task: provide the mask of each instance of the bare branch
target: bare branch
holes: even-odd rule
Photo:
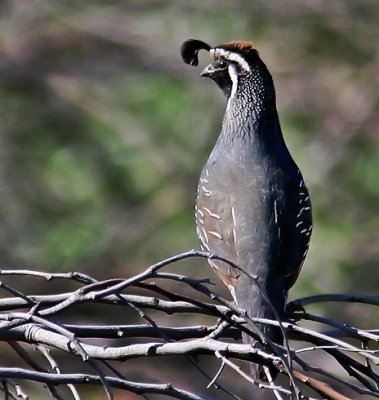
[[[11,368],[0,368],[0,376],[4,396],[10,398],[26,396],[14,379],[44,383],[54,399],[64,398],[58,393],[58,386],[65,385],[75,400],[81,400],[76,385],[102,385],[108,399],[112,399],[112,389],[117,388],[144,395],[155,393],[181,399],[202,399],[211,397],[188,392],[168,384],[133,382],[125,378],[121,369],[113,363],[133,359],[137,362],[154,357],[187,357],[207,380],[203,388],[214,387],[222,390],[224,395],[240,400],[240,396],[229,389],[224,382],[225,370],[232,369],[244,385],[272,392],[280,400],[292,397],[301,399],[318,397],[335,400],[348,399],[338,388],[342,388],[347,393],[364,395],[379,398],[378,354],[379,328],[374,326],[369,330],[351,326],[327,317],[308,313],[305,308],[310,304],[328,301],[354,302],[364,305],[379,306],[379,298],[374,296],[334,294],[313,296],[291,302],[287,311],[288,320],[255,318],[220,296],[208,280],[165,271],[163,269],[181,260],[195,257],[219,259],[242,271],[243,269],[216,255],[192,250],[154,264],[138,275],[125,279],[109,279],[102,281],[81,273],[51,273],[29,270],[1,270],[0,275],[22,279],[44,279],[48,282],[58,279],[75,285],[73,290],[63,293],[29,294],[16,288],[14,279],[11,286],[7,283],[0,283],[1,287],[8,297],[0,299],[0,340],[9,343],[13,349],[31,369]],[[104,304],[111,313],[116,306],[128,315],[132,310],[144,323],[111,324],[105,314],[101,324],[89,323],[71,323],[74,309],[83,304],[94,308]],[[259,363],[268,371],[274,366],[286,378],[280,386],[271,380],[269,373],[267,382],[256,381],[237,364],[238,360]],[[169,315],[184,313],[207,317],[207,325],[175,326],[158,323],[157,312]],[[273,344],[266,346],[266,338],[249,329],[252,323],[260,325],[268,324],[280,327],[287,341],[284,346]],[[59,366],[63,355],[76,361],[76,369],[85,364],[93,368],[95,373],[89,375],[83,367],[82,373],[63,373]],[[191,357],[205,356],[222,361],[218,371],[210,374]],[[343,369],[339,376],[319,360],[324,353]],[[50,364],[45,369],[27,349],[27,345],[35,346]],[[240,342],[242,332],[250,335],[257,341],[255,345],[247,345]],[[178,284],[178,293],[166,288],[172,286],[172,280]],[[142,289],[147,295],[137,295],[131,291],[135,288]],[[318,326],[311,329],[306,321],[311,321]],[[186,296],[180,290],[181,285],[186,288]],[[48,350],[54,348],[54,359]],[[103,365],[111,376],[103,373]],[[128,337],[128,344],[119,342]],[[252,276],[253,280],[259,285],[259,279]]]
[[[293,301],[288,304],[287,309],[290,312],[301,309],[308,305],[323,302],[339,302],[358,303],[379,306],[379,296],[374,296],[358,294],[323,294],[303,298]]]
[[[62,384],[66,385],[71,384],[89,384],[102,385],[102,382],[99,376],[86,374],[58,374],[46,373],[18,368],[0,368],[0,379],[7,377],[22,379],[44,383],[57,385]],[[113,387],[131,391],[135,393],[150,393],[166,395],[175,398],[189,400],[205,400],[205,397],[201,397],[175,387],[170,384],[161,384],[139,383],[129,381],[118,378],[106,376],[107,384]]]

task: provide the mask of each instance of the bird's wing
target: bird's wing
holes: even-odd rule
[[[233,208],[226,196],[215,189],[218,185],[212,185],[212,191],[208,186],[207,168],[205,168],[199,182],[195,212],[197,228],[197,233],[203,249],[238,264],[238,257],[236,249]],[[212,259],[209,263],[222,280],[229,288],[236,285],[239,274],[239,270],[224,262]]]
[[[297,177],[289,181],[288,186],[286,204],[286,210],[281,213],[281,244],[280,255],[282,272],[285,277],[285,287],[287,291],[291,288],[297,279],[308,251],[310,238],[312,231],[312,222],[311,203],[308,191],[305,185],[299,170]]]

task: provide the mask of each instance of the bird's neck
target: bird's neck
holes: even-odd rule
[[[248,91],[242,91],[236,93],[233,97],[229,98],[223,121],[222,131],[218,140],[224,143],[229,143],[248,142],[259,145],[264,145],[264,142],[270,143],[273,141],[278,143],[282,141],[282,135],[275,102],[275,95],[274,91],[270,92]]]

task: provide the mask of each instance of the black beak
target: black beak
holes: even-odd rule
[[[213,64],[209,64],[201,73],[200,76],[203,77],[210,77],[214,74],[215,70],[213,66],[211,65]]]

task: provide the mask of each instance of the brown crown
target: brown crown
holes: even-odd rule
[[[234,41],[226,43],[220,46],[217,46],[227,50],[237,52],[241,54],[246,56],[254,54],[258,54],[258,52],[254,47],[253,43],[252,42],[244,41]]]

